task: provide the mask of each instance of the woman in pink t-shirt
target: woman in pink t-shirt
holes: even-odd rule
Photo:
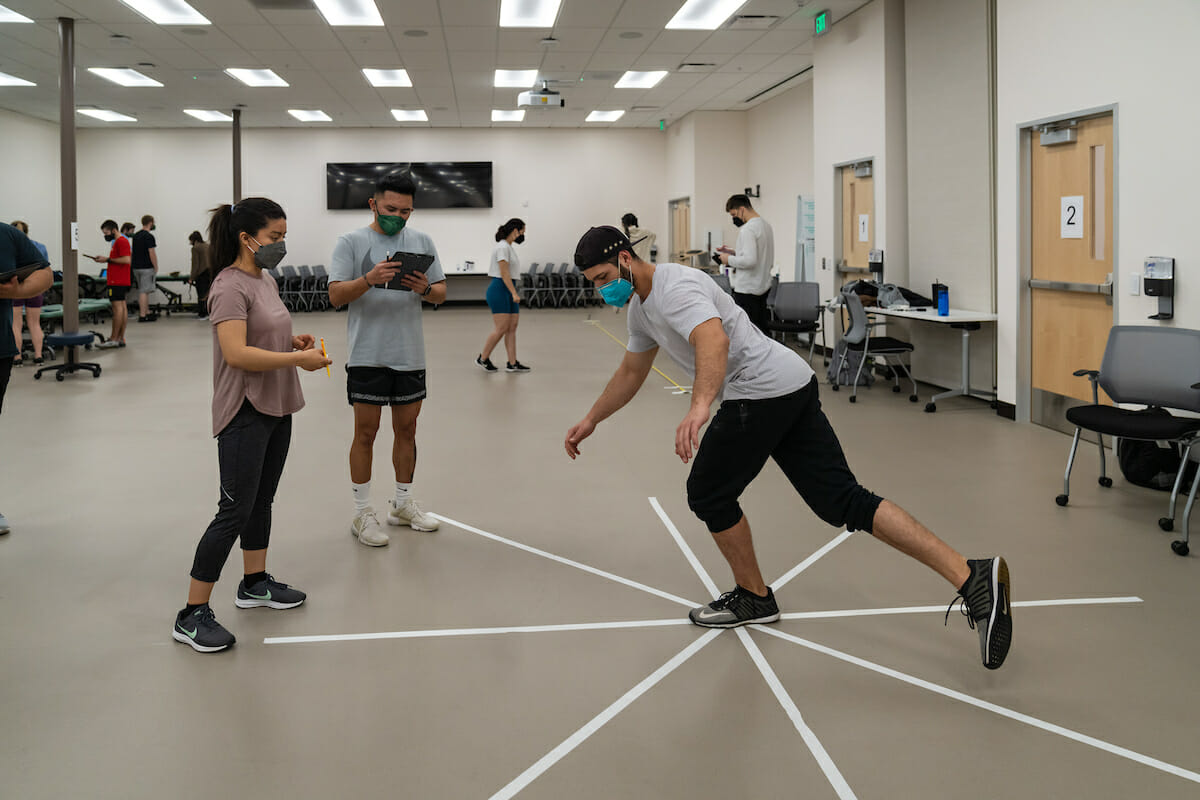
[[[314,338],[309,334],[293,335],[290,315],[280,299],[275,281],[268,272],[285,256],[286,215],[280,206],[267,198],[251,198],[213,209],[209,230],[211,263],[217,272],[207,298],[213,333],[213,433],[218,442],[220,493],[218,512],[197,546],[186,607],[177,613],[172,638],[202,652],[217,652],[232,645],[236,638],[217,621],[208,600],[235,541],[240,539],[245,576],[236,591],[235,604],[240,608],[266,607],[278,609],[298,607],[305,599],[306,593],[277,581],[265,571],[271,523],[271,508],[290,444],[292,415],[304,405],[296,367],[315,372],[332,362],[314,348]]]

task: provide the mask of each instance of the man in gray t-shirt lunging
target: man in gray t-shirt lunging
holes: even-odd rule
[[[384,406],[391,406],[394,440],[395,498],[389,502],[387,522],[392,525],[407,525],[418,531],[437,531],[439,520],[421,510],[411,492],[416,460],[416,423],[426,391],[425,376],[426,366],[421,317],[422,303],[441,304],[446,298],[445,276],[431,237],[405,226],[414,209],[415,186],[410,178],[383,178],[368,204],[376,216],[370,225],[340,236],[334,249],[329,274],[329,297],[334,306],[349,305],[348,323],[347,392],[354,414],[354,434],[349,459],[355,510],[350,531],[364,545],[379,547],[389,543],[369,502],[373,446]],[[394,253],[424,254],[434,257],[427,270],[402,276],[403,288],[387,287],[403,265],[403,259],[390,260]]]
[[[1008,567],[1001,557],[968,561],[895,504],[873,494],[857,482],[819,402],[816,376],[810,366],[794,351],[764,335],[708,275],[676,264],[648,264],[637,257],[628,238],[614,227],[591,228],[579,241],[574,261],[608,304],[620,307],[628,303],[629,344],[621,365],[587,415],[567,432],[565,448],[572,460],[580,454],[579,444],[594,432],[595,426],[627,404],[644,383],[660,346],[694,380],[690,407],[675,434],[675,452],[685,464],[696,454],[687,483],[688,506],[706,525],[735,575],[736,587],[708,605],[691,610],[690,620],[699,626],[722,628],[777,621],[781,616],[772,591],[763,581],[753,548],[750,527],[737,499],[772,457],[807,504],[827,523],[865,531],[931,568],[957,588],[971,625],[979,629],[982,663],[991,670],[1002,666],[1011,642]],[[701,441],[699,435],[717,398],[721,403]]]

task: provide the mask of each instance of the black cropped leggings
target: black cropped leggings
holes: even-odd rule
[[[218,456],[220,475],[220,496],[217,514],[204,533],[196,550],[191,577],[199,581],[212,583],[217,581],[235,541],[240,538],[242,551],[267,549],[270,536],[272,504],[284,467],[290,443],[292,416],[276,417],[261,414],[247,399],[233,419],[218,435]]]
[[[773,458],[799,494],[821,519],[832,525],[871,532],[873,517],[882,500],[859,484],[850,469],[836,435],[820,407],[816,376],[805,388],[784,396],[762,400],[730,400],[722,403],[702,439],[687,482],[688,505],[713,534],[735,526],[743,514],[737,499],[766,463],[767,457]]]

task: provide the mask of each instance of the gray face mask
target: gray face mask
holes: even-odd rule
[[[259,244],[255,238],[251,237],[252,241],[259,245],[259,249],[253,253],[254,261],[259,268],[266,270],[270,270],[276,267],[286,255],[286,244],[282,241],[264,245]]]

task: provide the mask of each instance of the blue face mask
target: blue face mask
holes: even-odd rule
[[[619,309],[623,307],[629,301],[634,289],[633,284],[622,277],[618,278],[602,286],[598,290],[605,303]]]

